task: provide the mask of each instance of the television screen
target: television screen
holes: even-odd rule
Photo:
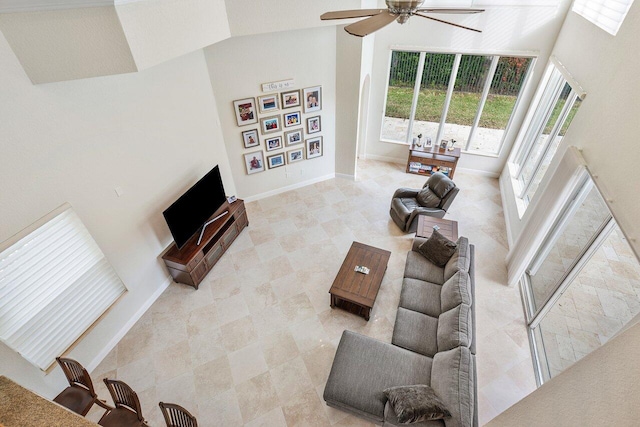
[[[226,201],[226,197],[218,165],[216,166],[195,184],[168,208],[163,213],[165,219],[177,246],[180,249]]]

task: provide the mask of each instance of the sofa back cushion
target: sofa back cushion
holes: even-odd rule
[[[417,202],[423,207],[432,208],[436,208],[440,205],[441,199],[431,190],[429,186],[426,187],[419,191],[416,197]]]
[[[472,305],[471,294],[471,286],[469,273],[458,270],[442,285],[440,297],[441,312],[446,312],[463,303],[468,305]]]
[[[433,359],[431,375],[431,386],[437,395],[444,403],[453,416],[444,420],[447,427],[469,427],[473,425],[474,419],[474,368],[475,361],[468,347],[461,346],[450,350],[437,353]]]
[[[469,272],[470,260],[469,240],[465,237],[459,237],[457,244],[457,249],[444,267],[444,281],[446,281],[453,276],[456,272],[460,270],[465,272]]]
[[[435,195],[441,199],[446,197],[445,196],[455,187],[455,183],[449,178],[445,175],[439,172],[432,175],[427,182],[428,187],[435,193]]]
[[[456,307],[441,314],[438,319],[437,336],[437,342],[438,352],[450,350],[456,347],[461,346],[469,347],[471,342],[472,334],[472,322],[470,305],[465,304],[461,304]]]

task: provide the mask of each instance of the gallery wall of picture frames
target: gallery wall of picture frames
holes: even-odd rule
[[[319,135],[322,131],[320,110],[322,110],[322,86],[315,86],[302,89],[290,90],[232,101],[238,127],[257,125],[240,133],[244,149],[252,150],[243,154],[247,174],[250,175],[289,164],[323,156],[323,137]]]

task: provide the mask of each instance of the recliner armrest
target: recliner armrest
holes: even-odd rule
[[[406,224],[411,224],[414,219],[416,219],[416,216],[422,214],[437,218],[443,218],[446,212],[439,208],[435,208],[419,207],[412,211],[408,220]]]
[[[400,188],[395,191],[393,198],[415,198],[420,190],[408,188]]]

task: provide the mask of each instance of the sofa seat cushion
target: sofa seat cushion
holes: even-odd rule
[[[413,250],[408,253],[405,266],[404,277],[409,278],[416,279],[441,285],[445,282],[444,277],[444,269],[439,267],[432,263],[423,256],[417,252]]]
[[[469,240],[465,237],[460,237],[457,241],[457,249],[444,267],[443,278],[444,279],[442,283],[450,278],[458,271],[469,272],[470,262],[471,262],[470,255]]]
[[[433,360],[431,386],[450,412],[452,416],[444,420],[446,427],[472,427],[474,420],[475,392],[474,377],[475,358],[467,347],[457,347],[451,350],[437,353]]]
[[[396,319],[392,339],[392,344],[421,354],[427,356],[432,357],[438,352],[437,341],[438,319],[428,315],[400,307],[397,311]]]
[[[439,352],[449,350],[459,346],[464,346],[469,347],[471,342],[472,335],[471,312],[470,306],[466,304],[461,304],[441,314],[438,320],[437,333],[437,346]]]
[[[400,423],[392,407],[387,400],[384,412],[384,427],[391,426],[397,427],[401,427],[409,425],[412,427],[445,427],[445,424],[443,420],[438,420],[424,421],[408,424],[404,424]]]
[[[434,317],[438,317],[441,312],[441,302],[440,302],[442,286],[429,282],[417,279],[404,278],[400,298],[399,307],[418,312]]]
[[[430,385],[432,358],[349,331],[344,331],[336,352],[331,371],[324,390],[324,400],[331,405],[351,408],[356,412],[370,414],[372,419],[382,422],[384,418],[384,410],[386,399],[383,390],[394,386],[409,385],[417,383]]]
[[[448,279],[441,288],[442,290],[440,297],[441,311],[445,312],[461,304],[471,305],[472,301],[471,282],[469,273],[462,271],[456,271],[453,276]]]

